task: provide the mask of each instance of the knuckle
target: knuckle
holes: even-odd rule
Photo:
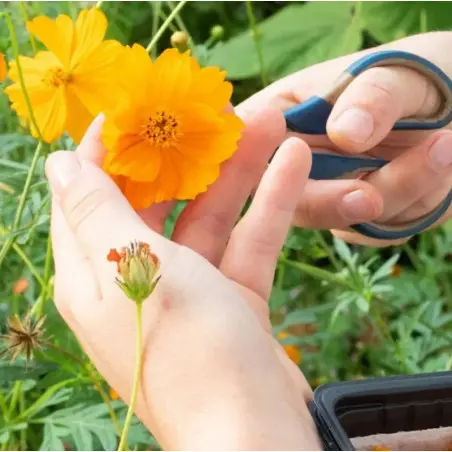
[[[96,187],[86,190],[84,187],[78,186],[71,191],[66,193],[62,203],[65,216],[68,223],[75,233],[93,214],[105,205],[111,202],[113,198],[112,191],[103,187],[101,188]]]
[[[401,101],[399,91],[397,88],[397,82],[395,76],[394,71],[389,68],[380,67],[371,69],[363,74],[358,79],[360,86],[359,90],[366,94],[360,96],[360,101],[363,107],[367,109],[372,110],[373,114],[379,118],[385,117],[389,111],[400,109]]]

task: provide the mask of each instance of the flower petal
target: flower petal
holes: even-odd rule
[[[48,102],[33,106],[34,114],[39,128],[44,141],[51,143],[60,137],[64,130],[64,126],[66,121],[66,105],[64,88],[59,88],[53,92],[53,96]],[[31,122],[30,128],[33,135],[37,138],[37,133]]]
[[[117,41],[105,41],[99,45],[76,67],[72,73],[72,83],[74,91],[85,106],[90,111],[92,115],[96,115],[101,112],[115,107],[119,93],[120,85],[118,68],[121,58],[124,53],[124,49]]]
[[[220,174],[220,165],[200,165],[193,162],[180,156],[173,159],[175,165],[177,169],[178,173],[182,175],[178,190],[175,196],[176,199],[183,200],[194,199],[199,194],[205,192],[210,185],[216,181]]]
[[[181,55],[177,49],[167,49],[159,56],[153,64],[151,76],[148,78],[147,99],[150,105],[156,105],[160,108],[170,107],[177,110],[178,105],[183,104],[183,99],[188,96],[192,77],[191,58],[188,54]]]
[[[196,102],[203,103],[209,106],[217,112],[223,111],[228,104],[231,98],[233,89],[231,83],[225,81],[226,73],[218,68],[216,67],[207,67],[195,72],[192,81],[190,88],[190,97]]]
[[[67,115],[65,129],[74,141],[75,143],[79,144],[92,121],[95,117],[86,108],[74,91],[72,86],[69,85],[66,90],[67,110]]]
[[[75,45],[70,64],[71,64],[71,69],[75,68],[79,63],[90,55],[103,40],[107,29],[107,20],[105,14],[98,8],[94,7],[88,10],[82,10],[77,19],[75,26]]]
[[[154,147],[137,135],[128,135],[120,138],[120,142],[118,146],[121,150],[121,152],[113,154],[109,163],[109,171],[114,174],[119,174],[131,177],[134,181],[147,182],[154,181],[160,171],[161,163],[161,152],[159,148]]]
[[[27,23],[27,30],[36,37],[57,57],[61,64],[68,68],[72,52],[74,41],[74,25],[71,19],[65,15],[59,15],[55,21],[46,16],[40,16],[35,18]]]
[[[6,61],[4,56],[1,52],[0,55],[0,83],[3,82],[6,77],[7,73],[7,70]]]
[[[204,165],[214,164],[218,164],[230,158],[237,149],[242,130],[244,126],[243,121],[233,114],[226,113],[218,115],[213,112],[209,107],[200,104],[192,105],[188,109],[181,122],[183,129],[183,137],[177,145],[177,149],[187,158],[198,162]]]
[[[26,87],[35,86],[41,86],[43,83],[43,79],[49,69],[61,67],[61,64],[52,52],[44,51],[46,52],[38,52],[35,58],[20,56],[19,58]],[[11,61],[8,76],[14,82],[19,82],[19,76],[16,61]]]

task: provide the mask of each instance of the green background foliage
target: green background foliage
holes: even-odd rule
[[[446,370],[452,368],[452,227],[450,223],[441,228],[423,233],[403,246],[384,249],[350,246],[323,231],[293,230],[288,237],[279,262],[270,304],[275,333],[286,331],[291,334],[283,343],[296,345],[302,352],[301,368],[313,386],[330,381],[396,374]],[[58,314],[52,302],[52,265],[48,242],[49,220],[49,194],[43,171],[44,157],[39,160],[25,204],[24,214],[17,229],[11,228],[36,144],[10,110],[6,96],[0,92],[0,246],[13,237],[14,244],[0,266],[0,332],[4,332],[5,318],[14,313],[23,314],[38,302],[47,316],[45,327],[54,344],[66,351],[65,355],[53,350],[40,351],[32,363],[0,361],[0,449],[5,450],[108,450],[116,447],[117,436],[98,386],[108,393],[109,388],[93,368]],[[258,31],[251,30],[245,2],[189,2],[160,39],[153,56],[169,46],[172,32],[185,29],[191,37],[194,54],[202,64],[218,65],[225,69],[235,86],[235,103],[260,90],[262,76],[255,41],[260,41],[266,77],[271,81],[320,62],[416,33],[434,30],[450,30],[452,26],[452,2],[254,2],[252,8]],[[109,19],[109,36],[125,44],[136,42],[147,45],[153,34],[175,6],[175,2],[105,2],[102,7]],[[79,10],[92,4],[88,2],[44,2],[12,3],[2,2],[0,10],[11,14],[22,54],[31,54],[30,41],[24,25],[24,9],[29,16],[67,14],[75,18]],[[137,420],[129,436],[131,447],[158,449],[156,442]],[[11,40],[4,21],[0,18],[0,51],[12,60]],[[111,406],[122,423],[126,412],[122,401],[113,401]],[[13,294],[13,285],[20,278],[30,282],[23,294]],[[210,35],[214,25],[223,26],[224,36],[219,40]],[[63,137],[55,147],[73,149],[73,142]],[[169,233],[181,205],[166,224]]]

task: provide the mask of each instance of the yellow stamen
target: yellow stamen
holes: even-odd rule
[[[52,87],[56,88],[62,85],[66,84],[71,81],[72,77],[71,74],[65,72],[60,68],[53,68],[48,70],[44,78],[43,77],[43,82]]]
[[[141,135],[149,141],[153,145],[163,147],[169,147],[175,143],[182,135],[179,123],[176,117],[171,113],[163,111],[157,111],[154,115],[150,116],[146,122],[141,127]]]

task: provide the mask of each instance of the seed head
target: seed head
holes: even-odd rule
[[[148,244],[141,242],[133,242],[127,247],[123,248],[119,251],[111,249],[107,257],[108,260],[117,263],[117,270],[119,275],[116,279],[116,282],[126,295],[130,299],[138,303],[142,303],[148,298],[155,288],[160,278],[157,274],[160,266],[159,260],[156,255],[151,252]]]
[[[33,357],[34,351],[41,349],[44,345],[43,336],[44,332],[43,325],[45,321],[45,317],[41,317],[40,319],[35,319],[28,313],[25,318],[22,320],[16,315],[8,319],[7,324],[7,331],[5,335],[0,336],[0,339],[6,344],[6,348],[3,349],[0,355],[9,355],[11,360],[15,360],[22,354],[27,360],[31,360]]]

